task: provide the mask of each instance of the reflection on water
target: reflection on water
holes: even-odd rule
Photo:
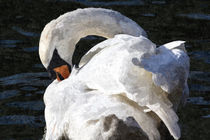
[[[208,14],[192,13],[190,14],[178,14],[178,16],[185,17],[190,18],[188,19],[202,20],[210,20],[210,15]]]
[[[38,50],[38,46],[33,47],[23,48],[23,51],[28,52],[37,52]]]
[[[142,16],[149,17],[155,17],[155,14],[151,13],[147,13],[145,14],[141,14]]]
[[[194,71],[191,71],[190,74],[190,78],[194,80],[198,80],[202,82],[202,81],[209,82],[210,80],[210,72],[195,71]]]
[[[9,98],[16,96],[18,96],[16,95],[20,92],[17,90],[6,90],[0,93],[0,100],[1,100]]]
[[[20,108],[34,110],[44,110],[44,105],[42,101],[38,100],[39,101],[35,101],[21,102],[14,102],[6,104],[7,106]]]
[[[1,62],[0,77],[0,139],[20,139],[22,140],[41,139],[43,135],[45,123],[44,118],[44,110],[43,95],[46,88],[50,83],[48,76],[39,59],[38,52],[38,45],[40,33],[46,23],[64,13],[73,9],[90,6],[111,8],[121,12],[134,20],[142,26],[148,33],[149,37],[154,43],[163,44],[173,40],[186,40],[188,53],[191,59],[191,69],[189,81],[190,96],[185,107],[180,109],[178,113],[180,117],[180,125],[182,129],[182,140],[205,140],[209,138],[210,130],[210,39],[209,31],[210,29],[209,23],[210,17],[210,2],[199,0],[195,0],[189,2],[189,0],[181,1],[159,0],[105,0],[101,1],[97,0],[69,0],[69,2],[62,1],[58,2],[49,2],[38,0],[36,2],[28,0],[17,1],[9,0],[2,0],[0,3],[1,10],[0,17],[0,58]],[[77,52],[74,58],[76,64],[83,53],[92,46],[104,39],[91,36],[83,39],[78,46]]]
[[[205,99],[202,97],[189,97],[187,101],[188,102],[192,104],[203,105],[210,105],[210,101],[203,100]]]
[[[37,73],[24,73],[16,74],[11,76],[0,78],[0,82],[2,86],[17,85],[23,85],[21,86],[26,85],[28,87],[30,86],[28,85],[35,86],[47,86],[49,84],[48,75],[48,74],[44,72],[41,72]],[[26,89],[25,87],[24,89]]]
[[[44,120],[43,116],[37,116],[39,117],[24,115],[10,115],[8,116],[4,116],[0,117],[0,125],[29,125],[33,127],[43,127],[43,118]]]
[[[210,64],[210,51],[195,51],[191,53],[190,53],[192,57],[198,60],[204,61],[204,63],[206,63]]]
[[[0,40],[0,47],[11,48],[17,47],[16,46],[16,44],[21,43],[23,42],[20,40]]]
[[[205,115],[207,116],[202,116],[202,118],[210,118],[210,115]]]
[[[41,35],[36,33],[25,31],[19,27],[15,26],[13,26],[12,29],[22,35],[30,37],[38,37]]]
[[[102,1],[104,0],[99,1],[101,0],[76,0],[79,2],[85,5],[90,6],[120,6],[118,5],[124,6],[122,5],[126,6],[139,5],[143,5],[145,4],[144,0],[108,0],[108,1],[106,0]]]

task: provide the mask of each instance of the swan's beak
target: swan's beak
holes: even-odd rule
[[[68,66],[69,65],[64,65],[57,67],[53,69],[56,74],[56,79],[59,81],[61,81],[68,78],[70,74],[70,70]]]
[[[56,80],[61,81],[68,78],[70,74],[71,70],[71,65],[69,64],[61,58],[57,51],[57,49],[55,49],[53,53],[53,55],[47,68],[48,74],[49,72],[49,77],[54,80],[54,79],[58,79]]]

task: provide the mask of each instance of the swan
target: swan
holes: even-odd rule
[[[174,41],[157,47],[154,43],[147,38],[147,34],[140,26],[130,19],[115,11],[101,8],[86,8],[77,10],[65,14],[47,24],[41,34],[39,48],[39,53],[41,61],[44,66],[55,80],[48,86],[44,95],[46,127],[46,139],[58,139],[64,136],[70,139],[80,140],[101,139],[109,139],[113,129],[104,130],[104,120],[108,116],[114,114],[114,118],[122,120],[129,126],[133,126],[137,127],[151,140],[157,140],[161,138],[158,130],[158,126],[162,120],[170,132],[175,139],[179,139],[181,135],[180,129],[178,123],[178,117],[175,112],[178,107],[180,102],[185,100],[189,93],[187,82],[189,71],[189,58],[186,53],[184,41]],[[89,35],[96,35],[104,37],[108,39],[98,44],[88,51],[82,58],[79,64],[79,67],[75,67],[72,63],[72,58],[76,43],[83,37]],[[130,116],[134,117],[132,122],[128,121]]]

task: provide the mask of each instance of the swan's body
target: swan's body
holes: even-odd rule
[[[112,37],[116,34],[123,33],[105,41],[93,47],[82,59],[80,63],[80,68],[77,69],[73,67],[70,77],[62,82],[54,81],[47,89],[44,96],[46,125],[47,128],[46,139],[57,139],[62,135],[66,135],[68,138],[77,140],[84,139],[88,140],[93,139],[107,139],[110,134],[100,129],[102,128],[100,118],[113,114],[125,121],[129,116],[133,117],[141,128],[150,139],[160,139],[160,135],[157,129],[159,121],[162,120],[168,129],[172,136],[176,139],[180,138],[180,130],[177,123],[178,118],[174,110],[177,108],[182,96],[188,94],[187,80],[189,68],[189,59],[185,52],[183,41],[176,41],[156,48],[156,45],[143,36],[147,36],[142,28],[137,25],[132,21],[126,21],[122,26],[127,22],[129,28],[118,28],[118,31],[109,30],[110,26],[116,25],[116,22],[110,22],[106,29],[100,30],[100,26],[95,30],[88,33],[78,33],[75,40],[66,36],[60,39],[54,37],[55,33],[64,34],[64,27],[68,25],[72,19],[65,15],[48,25],[42,34],[40,46],[40,55],[43,63],[47,68],[53,51],[56,48],[61,57],[71,65],[72,53],[67,50],[72,49],[72,45],[69,40],[74,41],[73,46],[78,41],[79,37],[89,35],[100,35],[106,37]],[[108,9],[104,11],[109,13],[104,17],[109,17],[110,12]],[[120,17],[118,21],[124,21],[124,17]],[[88,9],[91,11],[97,11],[97,9]],[[102,14],[104,9],[99,9]],[[147,112],[154,112],[156,115],[149,113]],[[66,56],[69,52],[71,56]],[[98,19],[94,17],[92,20]],[[61,55],[65,52],[63,57]],[[114,18],[118,17],[117,14]],[[86,10],[88,16],[88,10]],[[67,43],[70,43],[69,47]]]

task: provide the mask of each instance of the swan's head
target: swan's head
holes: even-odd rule
[[[70,76],[71,68],[70,64],[68,63],[60,57],[57,51],[57,49],[54,49],[54,51],[51,59],[50,62],[47,67],[47,70],[51,79],[58,79],[56,80],[61,81],[69,77]]]
[[[118,34],[127,34],[135,36],[142,36],[140,35],[146,36],[146,33],[140,26],[130,19],[126,17],[115,11],[99,8],[88,8],[84,9],[79,9],[72,12],[67,13],[61,16],[47,24],[42,32],[40,39],[39,49],[39,53],[41,61],[44,66],[50,73],[53,78],[56,76],[59,81],[68,77],[72,66],[72,58],[77,42],[82,38],[89,35],[94,35],[101,36],[107,38],[111,38]]]
[[[47,70],[49,74],[49,77],[52,79],[58,79],[56,80],[61,81],[69,77],[71,70],[71,64],[70,64],[63,59],[61,57],[58,52],[56,48],[55,49],[49,50],[50,51],[43,54],[45,55],[43,55],[42,51],[40,54],[40,58],[43,64]],[[52,51],[53,52],[52,55],[48,55],[50,54],[48,53]],[[44,47],[46,46],[41,46]]]
[[[71,71],[72,63],[72,57],[74,49],[74,44],[72,48],[68,46],[72,44],[67,42],[71,40],[68,39],[63,37],[63,35],[64,29],[59,27],[58,28],[57,22],[54,21],[56,20],[53,20],[45,26],[44,30],[43,30],[40,38],[39,49],[39,55],[42,63],[47,70],[51,79],[56,79],[59,81],[61,81],[69,77]]]

